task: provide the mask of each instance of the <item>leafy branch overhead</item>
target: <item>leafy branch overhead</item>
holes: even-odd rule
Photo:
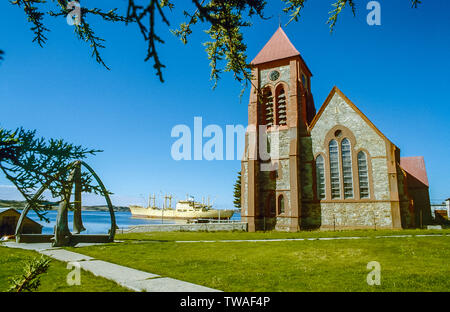
[[[92,55],[98,63],[109,69],[100,52],[104,45],[105,40],[95,32],[90,20],[93,15],[99,17],[106,22],[121,22],[127,25],[136,24],[147,46],[145,61],[153,59],[153,66],[160,81],[164,82],[163,73],[164,66],[158,52],[158,45],[164,43],[158,24],[168,27],[173,34],[186,44],[189,36],[193,33],[193,26],[200,23],[208,25],[205,31],[210,37],[204,44],[211,69],[211,78],[216,86],[221,74],[225,72],[232,72],[236,80],[242,83],[250,81],[251,77],[251,72],[246,55],[247,50],[242,32],[243,28],[251,26],[252,18],[268,19],[263,15],[267,2],[263,0],[203,0],[179,1],[179,5],[191,5],[189,9],[181,9],[186,20],[179,25],[178,29],[171,29],[168,14],[175,10],[175,0],[129,0],[121,15],[118,8],[89,8],[83,5],[89,1],[76,2],[80,11],[76,11],[75,1],[61,0],[10,0],[11,4],[21,8],[32,25],[31,29],[34,35],[33,41],[42,47],[47,40],[46,33],[50,30],[44,26],[44,19],[46,15],[56,17],[75,17],[77,21],[74,26],[77,38],[88,43],[92,50]],[[330,27],[330,31],[334,31],[339,16],[347,6],[355,16],[357,0],[331,0],[331,9],[327,23]],[[305,6],[306,0],[281,0],[284,6],[283,12],[290,15],[290,19],[288,23],[299,20]],[[404,0],[411,1],[412,8],[417,8],[421,0]],[[78,16],[73,14],[79,12]]]

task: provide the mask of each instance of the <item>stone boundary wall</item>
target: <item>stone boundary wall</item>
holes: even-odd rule
[[[161,232],[184,231],[194,232],[197,231],[211,231],[209,232],[218,231],[248,231],[248,224],[245,222],[240,222],[238,223],[208,223],[186,224],[159,224],[132,226],[128,228],[124,229],[118,229],[116,233],[119,234],[133,233],[154,232]]]

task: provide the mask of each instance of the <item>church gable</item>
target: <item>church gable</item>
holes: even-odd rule
[[[357,164],[357,156],[361,151],[365,154],[372,169],[370,171],[372,176],[370,185],[372,185],[371,198],[378,200],[390,200],[391,195],[389,190],[388,165],[387,161],[390,156],[387,147],[391,148],[392,144],[373,124],[337,87],[334,87],[327,99],[311,123],[310,128],[313,153],[315,160],[320,155],[328,161],[329,158],[330,144],[336,141],[339,151],[342,147],[342,141],[345,139],[349,140],[349,144],[353,155],[352,163]],[[355,167],[352,174],[356,174],[357,168]],[[357,178],[353,178],[353,185],[357,181]]]
[[[326,140],[331,138],[335,134],[329,132],[335,129],[337,131],[339,127],[348,129],[356,139],[354,149],[366,149],[372,157],[387,157],[386,144],[390,142],[356,106],[336,87],[334,87],[327,99],[311,123],[310,128],[313,144],[314,154],[327,152],[327,144]]]

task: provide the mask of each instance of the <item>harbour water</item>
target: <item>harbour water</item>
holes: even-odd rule
[[[109,212],[99,211],[84,211],[83,209],[82,214],[83,224],[86,229],[82,234],[106,234],[110,228],[110,217]],[[130,212],[126,211],[127,212],[115,212],[116,223],[121,230],[135,225],[158,224],[174,224],[176,220],[168,220],[137,218],[133,218]],[[40,221],[39,218],[34,211],[30,211],[27,216],[31,219],[43,225],[42,234],[52,234],[56,221],[57,211],[47,211],[46,217],[50,220],[50,224],[44,221]],[[69,227],[72,232],[73,214],[69,213]],[[238,211],[233,215],[232,220],[240,220],[240,213]]]

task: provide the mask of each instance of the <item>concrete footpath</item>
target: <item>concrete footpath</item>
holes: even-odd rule
[[[191,241],[187,240],[183,241],[173,241],[176,243],[225,243],[248,242],[253,242],[257,243],[262,242],[281,242],[304,241],[317,241],[340,240],[350,240],[369,239],[392,238],[430,237],[445,237],[450,235],[442,234],[430,234],[416,235],[418,234],[410,235],[407,234],[403,235],[392,235],[378,236],[374,236],[344,237],[346,236],[338,237],[320,237],[298,238],[264,239],[255,239],[235,240],[231,239],[227,240],[201,240]],[[141,243],[151,242],[154,243],[153,241],[138,241]]]
[[[54,259],[64,262],[77,262],[83,270],[87,271],[97,276],[113,281],[122,286],[134,291],[155,292],[220,292],[217,290],[187,282],[157,275],[104,261],[95,259],[91,257],[59,248],[51,247],[51,243],[40,243],[32,244],[8,242],[0,244],[6,247],[33,250]],[[78,244],[77,247],[87,246],[95,244]]]

